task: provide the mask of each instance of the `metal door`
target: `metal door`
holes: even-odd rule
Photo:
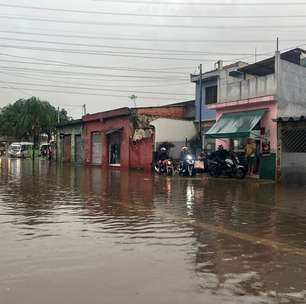
[[[71,135],[64,135],[64,142],[63,140],[64,145],[63,149],[64,153],[63,156],[63,160],[69,162],[71,161]]]
[[[92,135],[92,164],[94,164],[98,165],[102,163],[102,140],[101,133],[99,132],[93,132]]]
[[[83,146],[82,139],[81,135],[75,135],[75,161],[79,163],[83,161]]]

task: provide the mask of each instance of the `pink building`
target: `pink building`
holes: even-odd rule
[[[289,168],[301,166],[301,159],[306,160],[306,150],[302,144],[304,133],[306,134],[306,129],[302,132],[302,126],[297,130],[291,130],[294,136],[284,136],[277,122],[284,121],[289,117],[293,120],[298,117],[306,117],[306,70],[305,51],[301,49],[295,49],[282,53],[276,51],[275,56],[253,64],[249,64],[240,62],[223,68],[222,62],[218,62],[218,69],[202,74],[202,82],[205,89],[204,99],[205,107],[216,112],[216,122],[205,134],[204,140],[216,140],[216,147],[220,144],[244,156],[244,148],[248,138],[255,139],[257,146],[257,167],[260,178],[273,179],[283,177],[287,175]],[[200,75],[192,75],[190,79],[198,84]],[[291,141],[296,138],[295,142]]]

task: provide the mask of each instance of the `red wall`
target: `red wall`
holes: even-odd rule
[[[144,139],[140,141],[134,142],[132,140],[134,130],[129,118],[130,110],[127,108],[122,108],[111,111],[103,112],[83,116],[84,126],[84,138],[85,163],[90,165],[92,161],[91,158],[91,136],[93,132],[101,132],[102,150],[102,167],[106,168],[109,166],[108,141],[106,132],[112,129],[122,128],[121,155],[121,169],[135,168],[139,168],[147,170],[151,170],[152,168],[154,144],[154,136],[148,139]],[[184,118],[186,113],[184,107],[153,107],[151,108],[141,108],[135,109],[139,115],[149,115],[170,118]]]
[[[130,168],[141,169],[145,169],[143,170],[148,171],[152,170],[153,157],[154,145],[154,138],[153,136],[150,138],[141,140],[141,141],[134,142],[130,141]]]
[[[102,167],[107,168],[109,163],[108,145],[108,141],[106,132],[112,129],[122,128],[121,155],[121,169],[135,168],[139,169],[152,170],[154,137],[147,139],[135,142],[131,140],[134,131],[128,116],[120,117],[116,117],[109,119],[102,120],[97,120],[96,114],[93,115],[93,121],[90,121],[90,115],[87,115],[86,120],[87,120],[84,124],[84,134],[85,138],[84,142],[85,146],[84,148],[85,152],[85,164],[91,164],[91,138],[92,132],[101,132],[102,150]]]
[[[122,128],[121,156],[121,168],[125,169],[129,168],[129,139],[132,133],[131,125],[128,117],[114,117],[114,118],[101,121],[102,120],[96,120],[90,121],[90,115],[87,115],[87,120],[84,124],[85,134],[85,163],[91,164],[91,136],[92,132],[102,132],[101,140],[102,142],[102,167],[108,167],[109,162],[108,147],[108,143],[107,136],[106,132],[112,129]]]

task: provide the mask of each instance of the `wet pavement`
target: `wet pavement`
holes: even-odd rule
[[[268,182],[252,180],[209,179],[205,177],[186,178],[176,177],[163,177],[137,172],[102,171],[98,168],[66,165],[57,166],[46,161],[14,160],[0,159],[0,304],[103,303],[163,304],[178,303],[306,303],[306,186],[283,186]]]

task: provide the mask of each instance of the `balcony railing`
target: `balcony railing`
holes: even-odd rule
[[[274,95],[276,92],[276,87],[275,74],[272,74],[264,76],[251,78],[251,79],[236,82],[228,83],[221,81],[221,85],[220,96],[219,102],[224,103],[222,102],[227,102],[247,99],[257,97],[265,96],[270,95]]]

